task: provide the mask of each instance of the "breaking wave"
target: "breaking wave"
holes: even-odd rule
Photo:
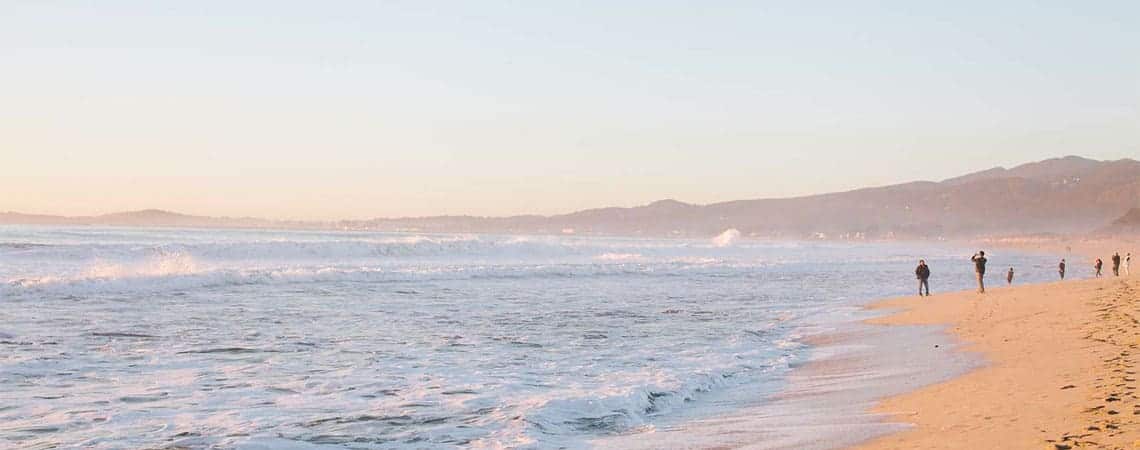
[[[736,229],[728,229],[716,237],[712,241],[713,245],[721,248],[730,246],[734,244],[739,240],[741,233]]]
[[[670,247],[654,243],[631,240],[603,240],[565,239],[550,237],[503,237],[462,235],[446,236],[414,236],[373,237],[305,240],[287,239],[193,242],[166,243],[162,242],[148,243],[140,242],[52,245],[12,242],[0,243],[0,252],[18,253],[17,257],[98,257],[110,259],[139,258],[180,254],[192,255],[202,260],[297,259],[342,259],[438,257],[482,257],[493,258],[592,255],[599,251],[626,252],[631,249],[666,249]]]
[[[123,292],[163,292],[227,286],[301,284],[329,282],[346,283],[388,283],[490,279],[547,279],[633,275],[641,274],[651,276],[658,273],[658,268],[639,265],[606,264],[512,265],[460,266],[442,267],[334,266],[235,269],[231,268],[209,268],[180,257],[176,260],[153,267],[112,264],[100,264],[73,276],[30,277],[11,279],[0,285],[0,291],[12,295],[23,293],[74,295]],[[670,271],[689,271],[707,269],[716,260],[695,260],[686,262],[679,261],[670,263]]]
[[[599,276],[699,269],[732,263],[730,259],[709,257],[707,243],[533,236],[409,235],[347,237],[341,235],[251,240],[185,240],[181,242],[104,241],[78,244],[60,243],[51,245],[5,242],[0,249],[11,264],[7,273],[0,269],[0,292],[15,294],[31,291],[69,295],[105,292],[153,292],[236,285],[335,282],[383,283],[387,282],[464,279]],[[69,268],[46,273],[34,272],[43,261],[73,261]]]
[[[755,382],[764,375],[770,376],[777,367],[786,368],[788,357],[775,356],[762,367],[740,366],[706,372],[690,374],[687,379],[674,382],[663,381],[658,384],[643,386],[606,396],[589,396],[581,397],[565,396],[545,402],[532,413],[527,415],[527,420],[543,434],[566,435],[587,434],[591,435],[620,433],[649,425],[652,417],[673,412],[687,404],[729,388]]]

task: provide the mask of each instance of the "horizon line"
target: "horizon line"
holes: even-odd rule
[[[260,216],[239,216],[190,213],[157,207],[113,211],[97,214],[75,215],[52,213],[33,213],[10,210],[0,211],[3,215],[44,216],[60,219],[94,219],[108,216],[147,213],[159,213],[189,217],[212,219],[245,220],[254,220],[271,222],[324,224],[350,222],[387,221],[445,218],[507,219],[525,217],[549,218],[585,212],[612,209],[633,209],[649,207],[661,203],[676,203],[689,207],[703,207],[736,202],[801,199],[819,196],[854,192],[864,190],[924,183],[938,184],[986,172],[1012,170],[1003,166],[997,166],[987,169],[973,171],[965,174],[936,181],[930,180],[913,180],[887,184],[873,185],[841,190],[780,197],[764,197],[727,200],[708,203],[693,203],[670,198],[664,198],[631,206],[601,206],[574,210],[553,214],[524,213],[499,215],[453,214],[391,216],[380,216],[358,219],[348,219],[342,218],[326,219],[275,218]],[[1032,164],[1070,159],[1108,163],[1128,161],[1138,162],[1131,158],[1122,158],[1114,160],[1100,160],[1072,154],[1018,164],[1013,169]]]

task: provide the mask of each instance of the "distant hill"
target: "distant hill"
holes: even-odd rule
[[[1105,162],[1098,161],[1075,156],[1062,157],[1021,165],[1011,169],[999,167],[942,181],[945,184],[958,185],[987,180],[1011,178],[1022,178],[1045,182],[1063,182],[1095,170],[1103,166]]]
[[[1133,208],[1124,215],[1113,222],[1113,225],[1129,227],[1140,228],[1140,208]]]
[[[712,236],[732,227],[749,236],[803,238],[964,237],[997,234],[1023,234],[1049,232],[1077,232],[1097,229],[1131,208],[1140,207],[1140,162],[1133,160],[1099,161],[1072,156],[1022,165],[1010,169],[996,168],[938,182],[918,182],[793,198],[744,200],[696,206],[669,199],[634,208],[603,208],[547,217],[532,216],[509,218],[454,217],[345,222],[348,227],[387,230],[550,233],[569,232],[595,234],[674,236]]]
[[[1140,234],[1140,208],[1134,208],[1112,222],[1109,226],[1102,230],[1102,234]]]
[[[35,224],[60,225],[126,226],[202,228],[311,228],[323,225],[316,223],[266,220],[267,219],[194,216],[156,209],[148,209],[137,211],[123,212],[94,216],[80,216],[76,217],[43,215],[34,215],[9,212],[0,213],[0,224]]]
[[[633,208],[609,207],[551,216],[533,215],[502,217],[448,216],[347,221],[331,223],[273,221],[249,218],[216,218],[184,215],[160,210],[149,210],[89,217],[32,216],[13,213],[0,213],[0,223],[82,224],[132,226],[314,228],[334,228],[386,231],[558,234],[562,233],[620,235],[710,237],[733,228],[748,237],[844,239],[970,237],[986,235],[1082,232],[1100,229],[1133,208],[1140,208],[1140,162],[1129,159],[1101,161],[1071,156],[1026,164],[1009,169],[999,167],[937,182],[925,181],[792,198],[743,200],[701,205],[665,200]]]

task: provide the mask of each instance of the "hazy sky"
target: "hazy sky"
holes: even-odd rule
[[[630,206],[668,197],[696,203],[821,192],[920,179],[940,179],[975,170],[1070,154],[1106,159],[1140,156],[1140,2],[1003,2],[517,1],[96,1],[6,0],[0,20],[0,210],[84,214],[155,207],[200,214],[311,218],[342,218],[442,214],[554,213],[607,205]]]

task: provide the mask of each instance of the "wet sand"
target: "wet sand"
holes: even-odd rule
[[[898,313],[869,321],[873,324],[904,325],[949,324],[948,331],[965,344],[961,349],[981,354],[989,364],[956,378],[883,400],[872,411],[893,416],[892,421],[913,424],[911,429],[871,440],[855,448],[866,449],[927,449],[994,448],[1011,449],[1140,448],[1140,398],[1136,364],[1140,356],[1140,279],[1134,271],[1131,277],[1092,279],[990,289],[985,295],[968,292],[890,300],[875,304],[875,308],[898,308]]]
[[[805,330],[804,341],[812,346],[811,355],[804,361],[794,365],[783,386],[763,403],[738,409],[731,412],[596,440],[591,443],[592,448],[633,450],[680,449],[816,450],[840,448],[906,429],[906,424],[889,421],[889,417],[869,411],[879,399],[950,379],[980,365],[982,361],[974,354],[957,351],[940,326],[885,327],[856,322],[844,325],[842,330]]]
[[[988,293],[961,292],[885,300],[870,306],[882,315],[839,330],[806,330],[803,342],[813,347],[810,358],[789,372],[786,386],[764,404],[720,416],[592,442],[596,448],[650,449],[665,448],[704,449],[947,449],[980,448],[1021,449],[1140,448],[1140,396],[1135,365],[1140,356],[1140,281],[1134,265],[1132,277],[1073,280],[1007,287],[992,274]],[[1058,247],[1058,241],[989,245],[1070,256],[1070,263],[1083,264],[1090,254],[1104,253],[1105,262],[1115,242],[1085,240]],[[1072,268],[1071,276],[1084,276],[1081,269]]]

